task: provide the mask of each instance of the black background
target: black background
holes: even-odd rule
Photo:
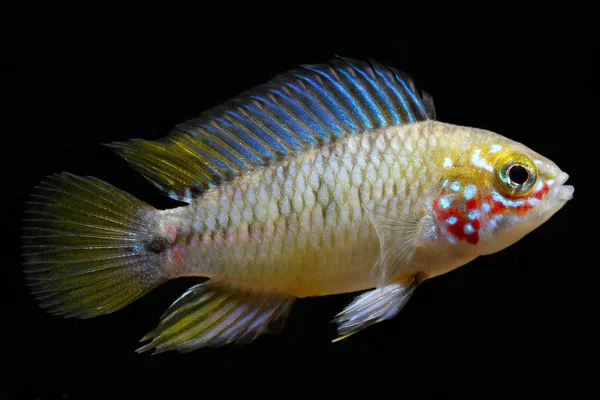
[[[256,19],[244,28],[220,15],[208,14],[186,23],[166,16],[152,21],[137,13],[115,19],[116,11],[98,15],[94,10],[29,10],[24,5],[4,12],[1,76],[2,214],[3,247],[0,265],[0,398],[80,399],[153,398],[180,399],[226,397],[262,398],[319,397],[426,399],[536,398],[560,393],[579,399],[577,392],[597,397],[597,386],[586,386],[596,364],[596,346],[587,340],[598,311],[584,312],[595,292],[582,289],[598,264],[592,230],[597,219],[592,195],[597,182],[600,47],[592,29],[588,30],[578,17],[566,17],[538,28],[527,21],[518,28],[506,19],[497,28],[469,25],[465,35],[450,35],[455,23],[436,29],[424,18],[416,35],[395,25],[385,32],[352,24],[330,31],[310,20],[295,24],[286,20],[276,28]],[[115,314],[88,320],[65,319],[45,314],[28,294],[20,268],[19,229],[25,203],[34,185],[50,173],[64,171],[99,177],[159,208],[175,206],[101,143],[137,138],[161,138],[173,125],[300,64],[325,61],[336,55],[380,61],[410,74],[418,86],[432,94],[440,121],[492,130],[528,145],[549,158],[570,174],[576,197],[551,220],[505,251],[482,258],[423,284],[400,315],[337,344],[331,344],[336,328],[328,321],[353,298],[353,294],[298,300],[282,334],[261,337],[251,345],[202,350],[187,354],[168,353],[155,356],[133,353],[140,338],[154,327],[163,311],[195,281],[186,278],[171,282]],[[566,22],[583,30],[566,28]]]

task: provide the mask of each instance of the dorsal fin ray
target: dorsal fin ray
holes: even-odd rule
[[[188,202],[211,187],[229,181],[240,174],[344,137],[391,126],[413,123],[435,118],[432,97],[426,94],[422,98],[408,75],[373,61],[365,62],[344,58],[336,58],[325,64],[305,65],[277,76],[268,82],[245,92],[195,118],[175,126],[167,137],[154,141],[136,139],[128,141],[108,144],[153,184],[177,200]]]

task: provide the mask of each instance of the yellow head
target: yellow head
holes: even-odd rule
[[[477,254],[481,255],[496,252],[514,243],[546,221],[572,198],[574,187],[564,185],[568,177],[555,163],[535,152],[522,144],[491,132],[468,128],[460,128],[457,134],[459,146],[451,155],[445,155],[440,162],[443,172],[442,190],[433,201],[433,208],[436,215],[438,226],[445,237],[452,243],[464,242],[473,245]]]

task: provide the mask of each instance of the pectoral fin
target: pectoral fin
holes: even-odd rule
[[[170,350],[176,350],[183,353],[203,347],[217,347],[233,342],[240,344],[250,343],[260,335],[266,333],[276,333],[282,328],[296,297],[277,293],[254,291],[209,281],[192,287],[177,300],[171,306],[162,317],[158,327],[141,340],[153,340],[136,351],[141,352],[155,348],[154,354]]]
[[[366,205],[367,214],[375,229],[379,238],[380,248],[380,256],[372,271],[380,288],[386,287],[401,271],[403,267],[409,265],[426,229],[430,229],[432,219],[425,213],[420,211],[412,215],[401,213],[390,207]]]
[[[339,336],[333,342],[342,340],[380,321],[391,319],[400,312],[414,292],[420,281],[417,277],[409,283],[405,284],[391,284],[384,287],[374,289],[363,294],[357,297],[341,312],[336,317],[333,322],[337,323],[338,327],[337,329]]]

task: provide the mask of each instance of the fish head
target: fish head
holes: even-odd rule
[[[501,144],[493,140],[488,147],[486,156],[481,155],[487,165],[493,166],[483,176],[483,188],[482,193],[484,200],[480,205],[485,216],[480,234],[481,242],[478,250],[481,255],[490,254],[501,250],[513,244],[540,226],[556,213],[573,197],[574,187],[565,184],[570,175],[563,171],[552,161],[521,143],[501,136]],[[487,139],[498,138],[498,135],[490,135]]]
[[[497,134],[488,131],[472,130],[467,143],[462,143],[454,158],[457,162],[453,163],[446,160],[447,166],[454,166],[444,173],[444,181],[442,190],[439,196],[434,202],[434,209],[437,215],[438,226],[451,243],[464,243],[473,255],[484,255],[497,252],[513,244],[540,226],[556,213],[573,197],[574,187],[565,184],[569,176],[552,161],[522,144]]]
[[[503,148],[493,160],[493,170],[487,180],[489,195],[490,212],[488,216],[487,234],[482,235],[483,240],[482,247],[483,254],[490,254],[506,248],[537,228],[545,222],[564,206],[573,197],[574,187],[565,184],[569,177],[567,173],[563,171],[552,161],[520,143],[505,139]]]

